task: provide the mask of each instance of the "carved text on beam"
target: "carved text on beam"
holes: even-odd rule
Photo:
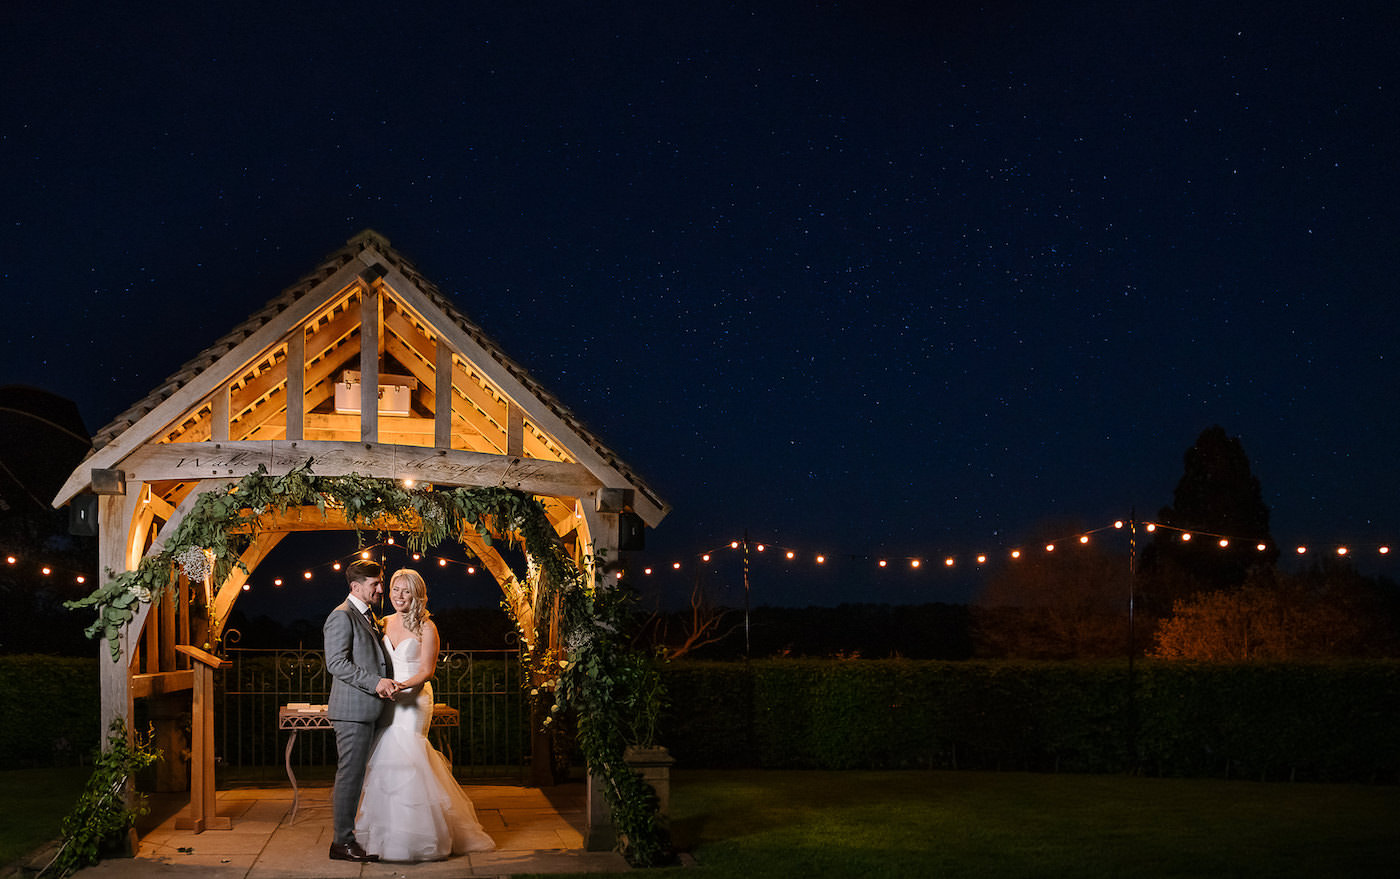
[[[162,444],[141,448],[122,463],[141,480],[196,479],[247,473],[264,464],[270,474],[279,475],[312,461],[312,471],[318,476],[343,476],[353,474],[370,477],[414,480],[442,486],[486,487],[500,486],[534,494],[573,497],[587,496],[600,487],[599,481],[580,464],[413,446],[391,446],[382,444],[309,441],[251,442]]]

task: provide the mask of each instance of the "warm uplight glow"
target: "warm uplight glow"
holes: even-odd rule
[[[411,478],[404,478],[403,483],[404,487],[409,488],[413,488],[416,482]]]

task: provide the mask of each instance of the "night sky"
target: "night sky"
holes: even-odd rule
[[[941,570],[944,556],[966,559],[1170,504],[1186,448],[1213,423],[1244,442],[1281,544],[1400,541],[1397,466],[1400,80],[1396,3],[959,4],[766,2],[538,3],[446,4],[434,15],[388,3],[162,4],[160,12],[108,3],[8,3],[0,14],[0,212],[0,288],[6,305],[0,383],[32,384],[76,400],[92,433],[363,228],[374,227],[652,484],[674,511],[647,539],[652,564],[685,563],[667,582],[684,591],[700,553],[742,536],[796,550],[793,564],[765,557],[753,570],[754,603],[960,601],[978,579]],[[875,558],[927,559],[924,569],[871,572]],[[712,583],[730,601],[737,594],[732,563]]]

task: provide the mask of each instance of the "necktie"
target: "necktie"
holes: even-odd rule
[[[372,608],[367,608],[364,612],[365,617],[376,633],[380,633],[381,631],[379,623],[374,614]]]

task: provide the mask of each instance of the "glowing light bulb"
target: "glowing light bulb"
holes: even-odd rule
[[[766,550],[766,546],[762,544],[758,544],[755,549],[759,552],[763,552]]]
[[[247,583],[245,583],[242,587],[242,591],[246,591],[244,592],[250,591],[251,587],[251,585]]]
[[[979,554],[976,558],[977,564],[985,564],[987,560],[987,556],[984,554]]]
[[[336,560],[332,565],[333,570],[340,571],[342,566],[340,562]]]
[[[711,554],[707,553],[701,556],[703,562],[708,562],[710,561],[710,555]]]
[[[361,559],[370,559],[370,552],[367,550],[360,552]]]
[[[644,569],[644,574],[648,575],[652,575],[653,570],[651,567],[647,567],[645,568]]]
[[[17,559],[15,556],[11,555],[7,557],[7,563],[12,565],[17,563]]]
[[[1124,526],[1125,523],[1121,520],[1118,520],[1114,522],[1113,528],[1121,530]]]
[[[1337,548],[1336,552],[1338,556],[1344,556],[1348,554],[1348,547],[1342,546]]]
[[[1149,532],[1155,532],[1157,526],[1153,523],[1146,523],[1145,530]]]
[[[883,568],[887,566],[887,561],[882,559],[877,563],[879,567]]]
[[[1021,556],[1021,550],[1014,550],[1010,552],[1013,559],[1019,559]]]
[[[438,559],[438,563],[440,567],[446,567],[448,563],[447,559],[443,558]]]
[[[825,555],[819,555],[815,557],[818,564],[824,564],[826,560]]]
[[[275,578],[273,582],[275,586],[279,587],[283,585],[283,580],[280,578]]]
[[[1379,553],[1383,555],[1390,553],[1390,547],[1384,545],[1379,547]]]
[[[86,577],[82,575],[78,575],[75,579],[77,584],[82,584],[86,582]]]
[[[730,545],[732,549],[733,548],[736,549],[740,546],[738,541],[732,541]]]
[[[389,538],[388,536],[387,541],[386,541],[388,545],[394,545],[395,543],[395,538],[391,536]]]
[[[1266,550],[1267,548],[1266,544],[1261,542],[1256,545],[1256,550],[1262,552]]]
[[[944,562],[946,567],[950,567],[954,566],[955,561],[953,557],[947,557]]]
[[[1299,545],[1296,549],[1297,554],[1301,555],[1306,554],[1307,550],[1306,546]]]
[[[473,575],[476,573],[476,568],[473,566],[468,566],[467,573]]]
[[[674,570],[680,570],[681,566],[681,562],[673,562],[672,566]]]
[[[50,574],[52,569],[45,565],[42,569],[42,574],[46,576]]]
[[[311,580],[313,575],[311,571],[306,571],[303,575],[304,579]]]
[[[1187,532],[1183,532],[1181,535],[1181,540],[1184,542],[1189,542],[1192,538],[1191,533]]]
[[[1227,538],[1222,538],[1217,542],[1221,548],[1227,548],[1231,542]]]
[[[786,552],[786,559],[790,560],[794,559],[795,553],[790,550]]]
[[[911,568],[919,568],[921,563],[919,559],[911,559],[910,564]]]
[[[412,488],[416,482],[411,478],[405,478],[403,481],[403,485],[407,488]]]
[[[1050,543],[1045,546],[1046,552],[1054,552],[1056,547],[1054,543]]]

